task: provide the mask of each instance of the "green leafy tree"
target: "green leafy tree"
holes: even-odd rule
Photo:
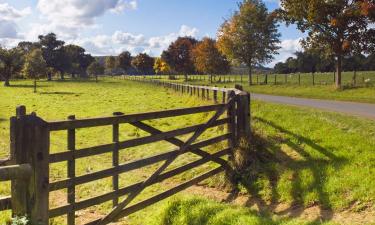
[[[50,33],[46,35],[41,35],[37,38],[39,38],[39,45],[41,46],[43,53],[43,58],[44,58],[46,62],[48,67],[51,67],[60,72],[61,75],[61,79],[64,79],[64,74],[69,68],[69,63],[68,59],[65,55],[65,52],[63,48],[65,42],[57,39],[56,35],[54,33]],[[48,80],[51,80],[51,75],[52,74],[48,73]]]
[[[154,59],[147,54],[145,53],[141,53],[134,57],[132,61],[132,65],[141,73],[144,74],[144,75],[153,70],[154,63]]]
[[[10,86],[10,82],[9,81],[11,77],[18,73],[22,70],[23,62],[23,56],[22,51],[18,48],[7,49],[3,48],[0,47],[0,76],[4,82],[4,86]]]
[[[156,58],[153,68],[156,74],[166,74],[170,72],[170,68],[168,64],[162,59],[160,58]]]
[[[68,64],[69,69],[68,70],[72,75],[74,78],[76,74],[80,74],[81,78],[82,77],[86,76],[86,72],[87,68],[94,60],[94,58],[89,54],[85,54],[85,49],[81,47],[76,45],[71,44],[69,45],[64,46],[64,50],[65,54],[69,61]]]
[[[127,51],[125,51],[121,53],[117,58],[117,66],[122,69],[126,72],[131,66],[131,62],[132,58],[131,53]]]
[[[303,1],[297,0],[281,0],[282,9],[280,10],[281,14],[288,24],[292,23],[297,24],[298,29],[308,33],[308,37],[302,42],[306,49],[315,48],[327,48],[336,58],[336,88],[341,87],[341,82],[342,64],[343,56],[352,52],[360,52],[364,51],[369,52],[374,50],[374,42],[375,30],[369,26],[374,20],[374,2],[367,0],[354,0],[356,1],[340,0],[327,1],[321,0],[307,0]]]
[[[113,71],[116,67],[116,57],[112,56],[107,56],[105,59],[105,68],[112,76],[113,72]]]
[[[230,66],[229,62],[225,56],[221,54],[216,45],[216,41],[210,38],[205,38],[196,45],[193,51],[194,63],[197,70],[202,73],[210,75],[210,80],[212,83],[212,76],[219,74],[227,74],[230,70]]]
[[[198,41],[191,37],[179,37],[175,42],[171,43],[167,50],[162,52],[161,58],[170,65],[171,69],[179,73],[183,73],[187,81],[189,72],[194,74],[195,70],[192,52],[194,48]]]
[[[277,30],[277,19],[274,13],[269,13],[264,3],[259,0],[245,0],[241,3],[239,3],[239,10],[228,20],[224,22],[219,31],[218,36],[218,44],[219,48],[230,60],[244,64],[249,68],[249,84],[252,84],[252,70],[254,66],[258,66],[271,61],[279,48],[278,44],[280,43],[279,39],[280,35]]]
[[[95,61],[93,62],[88,66],[87,71],[88,74],[95,77],[96,79],[96,83],[98,80],[98,75],[103,74],[104,74],[105,69],[99,62]]]
[[[24,73],[26,77],[31,78],[34,80],[34,93],[36,93],[37,83],[37,79],[46,75],[47,69],[47,64],[43,57],[42,50],[40,49],[35,49],[25,56],[25,62],[23,68],[23,73]]]

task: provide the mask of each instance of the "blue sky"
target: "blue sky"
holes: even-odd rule
[[[78,44],[94,55],[116,55],[124,50],[128,50],[133,54],[144,52],[157,56],[173,41],[179,36],[188,35],[200,38],[207,36],[215,38],[217,30],[225,18],[230,17],[231,13],[237,9],[237,0],[232,0],[0,0],[0,45],[12,47],[18,42],[24,40],[36,41],[38,35],[50,32],[54,32],[62,39],[68,43]],[[299,49],[299,39],[304,36],[294,26],[286,27],[281,23],[280,28],[282,40],[280,53],[270,65],[271,66],[277,62],[283,60],[292,55],[294,51]],[[278,0],[266,0],[266,4],[270,11],[279,7]]]

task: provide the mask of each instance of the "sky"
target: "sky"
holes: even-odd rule
[[[7,47],[13,47],[20,41],[37,41],[38,35],[53,32],[57,34],[58,38],[69,44],[76,44],[84,47],[86,51],[96,56],[101,55],[117,55],[123,51],[128,50],[134,55],[145,52],[153,56],[159,56],[178,36],[191,36],[199,39],[207,36],[215,38],[219,27],[237,8],[237,0],[0,0],[0,45]],[[280,24],[279,30],[281,34],[281,48],[273,61],[265,66],[271,66],[292,56],[295,51],[300,50],[299,40],[305,36],[297,30],[295,26],[286,27],[284,24]],[[279,7],[279,0],[265,0],[268,9],[273,10]]]

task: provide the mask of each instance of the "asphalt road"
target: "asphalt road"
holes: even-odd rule
[[[282,96],[278,96],[259,94],[252,93],[251,98],[253,99],[283,104],[299,106],[310,107],[324,110],[331,111],[363,117],[373,119],[375,119],[375,104],[359,103],[341,101],[323,100],[312,99],[291,97]]]

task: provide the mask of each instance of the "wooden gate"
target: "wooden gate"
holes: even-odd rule
[[[34,113],[27,115],[25,107],[21,106],[17,108],[17,115],[11,118],[11,155],[10,164],[17,168],[11,171],[8,167],[0,167],[0,181],[7,178],[12,180],[12,191],[11,196],[0,200],[0,211],[11,208],[14,216],[29,215],[32,224],[47,224],[51,218],[67,215],[67,225],[75,225],[75,212],[93,206],[112,201],[113,209],[104,217],[86,224],[107,224],[144,208],[179,192],[212,176],[224,171],[230,174],[232,170],[227,161],[221,157],[230,155],[241,137],[249,137],[249,95],[244,92],[236,93],[229,89],[226,103],[205,106],[128,115],[117,113],[109,117],[82,119],[76,119],[73,115],[64,121],[47,122],[40,118]],[[217,163],[218,167],[188,181],[143,201],[130,205],[133,201],[145,188],[199,166],[209,162]],[[119,162],[119,152],[124,149],[147,144],[163,140],[175,145],[176,149],[172,151],[121,164]],[[165,132],[149,125],[144,121],[209,112],[214,115],[205,123]],[[82,149],[76,149],[76,130],[100,126],[112,126],[113,143]],[[112,168],[76,176],[76,159],[103,154],[112,153]],[[102,195],[76,202],[76,186],[112,176],[112,191]],[[141,182],[124,187],[119,187],[119,175],[133,170],[161,162],[163,163],[148,178]],[[124,141],[119,141],[119,124],[130,124],[150,134],[151,135]],[[67,151],[56,153],[50,153],[50,134],[57,131],[67,131]],[[67,179],[51,182],[49,177],[50,171],[50,163],[67,162]],[[67,189],[67,204],[51,209],[49,205],[49,192]],[[171,170],[166,171],[169,165],[175,161],[177,157],[188,152],[197,155],[200,159]],[[209,128],[227,125],[227,133],[198,142],[197,139]],[[219,149],[214,153],[205,152],[202,148],[224,141],[228,141],[227,149]],[[181,140],[176,137],[188,134],[193,134],[185,141]],[[120,202],[119,197],[126,197]]]

